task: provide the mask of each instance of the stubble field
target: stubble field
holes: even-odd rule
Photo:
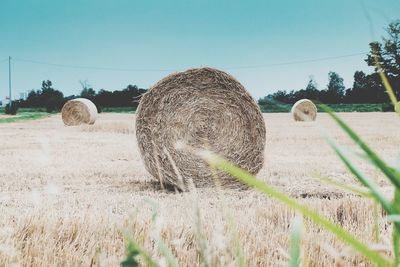
[[[232,266],[236,261],[234,245],[235,236],[233,228],[237,230],[248,266],[278,266],[288,261],[289,233],[291,221],[296,214],[291,210],[253,190],[239,190],[208,188],[199,188],[196,193],[179,193],[164,191],[147,173],[141,161],[134,133],[135,114],[101,114],[94,126],[65,127],[59,115],[34,121],[0,124],[0,266],[118,266],[125,254],[125,244],[127,237],[134,239],[162,265],[165,261],[160,255],[154,237],[158,232],[173,252],[181,266],[196,266],[200,264],[199,247],[205,248],[206,260],[212,266]],[[320,182],[314,176],[323,175],[348,184],[358,184],[328,146],[321,133],[326,132],[351,152],[357,152],[356,148],[339,128],[324,114],[319,114],[316,123],[295,123],[289,114],[264,114],[267,130],[267,141],[264,166],[257,177],[300,200],[352,232],[367,243],[374,244],[373,221],[373,206],[372,202]],[[399,159],[400,119],[393,113],[340,113],[341,117],[353,127],[384,158],[392,163]],[[302,244],[303,261],[309,266],[355,265],[370,265],[329,233],[307,221]],[[374,179],[388,195],[392,189],[366,161],[356,160],[361,170]],[[379,249],[385,250],[390,238],[388,223],[381,217]],[[198,235],[199,229],[202,234],[205,246],[199,246]],[[151,222],[154,206],[158,213],[157,222]],[[231,216],[233,223],[228,223]]]

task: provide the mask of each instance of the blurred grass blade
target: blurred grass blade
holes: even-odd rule
[[[393,234],[393,246],[394,262],[393,266],[399,266],[400,261],[399,256],[399,248],[400,248],[399,244],[400,240],[399,233],[398,231],[393,231],[392,236]]]
[[[230,163],[224,159],[208,152],[200,155],[209,163],[211,167],[219,169],[237,178],[244,183],[255,188],[261,192],[278,200],[299,212],[304,216],[310,219],[315,223],[321,226],[332,233],[337,237],[347,243],[354,249],[359,252],[365,257],[379,266],[388,266],[392,264],[389,261],[378,253],[372,250],[367,246],[361,242],[350,233],[345,230],[302,204],[294,199],[279,191],[274,189],[265,183],[257,179],[249,173]]]
[[[232,235],[233,241],[234,252],[236,260],[236,266],[239,267],[246,267],[246,259],[244,253],[243,247],[242,247],[238,231],[233,219],[231,216],[228,216],[227,225]]]
[[[121,267],[137,267],[139,266],[139,262],[137,258],[139,255],[139,253],[135,247],[129,242],[127,245],[127,250],[126,254],[127,254],[125,259],[120,263]]]
[[[337,187],[349,192],[351,192],[362,197],[369,198],[373,199],[374,203],[374,228],[373,233],[375,238],[375,242],[378,243],[380,238],[379,235],[379,204],[375,199],[370,190],[366,188],[349,185],[343,182],[341,182],[316,174],[317,175],[313,175],[318,179],[323,182]]]
[[[379,226],[379,203],[375,201],[374,202],[374,221],[374,230],[373,228],[374,238],[376,243],[379,243],[380,239]]]
[[[170,249],[161,238],[159,233],[157,230],[153,235],[156,242],[156,244],[159,250],[166,260],[167,260],[168,266],[173,267],[179,267],[177,260]],[[158,211],[159,207],[158,207],[157,203],[156,203],[150,199],[146,199],[146,202],[151,206],[152,212],[152,223],[156,225],[158,217]]]
[[[400,112],[398,108],[397,108],[399,104],[395,95],[394,91],[389,82],[385,74],[382,70],[378,71],[378,72],[382,80],[384,86],[394,107],[396,112]]]
[[[314,175],[317,179],[323,182],[337,187],[349,192],[351,192],[357,195],[368,198],[373,198],[373,197],[369,189],[361,188],[363,187],[358,187],[350,185],[331,179],[327,177],[324,177],[320,175],[316,174],[317,175]]]
[[[357,143],[370,159],[374,165],[380,169],[389,179],[396,187],[396,188],[400,188],[400,173],[396,170],[388,165],[371,149],[369,147],[349,126],[334,113],[332,109],[325,105],[321,105],[321,108],[331,116],[337,123],[349,136],[355,143]]]
[[[298,216],[294,218],[291,228],[291,233],[290,254],[290,259],[289,266],[292,267],[299,267],[301,262],[300,259],[301,239],[303,224],[303,218],[299,216]]]
[[[198,245],[198,251],[202,265],[202,266],[206,267],[210,266],[207,252],[208,250],[207,240],[202,230],[202,226],[203,224],[201,218],[200,210],[198,206],[196,204],[195,211],[195,234]]]
[[[400,215],[400,189],[398,188],[396,188],[394,194],[394,198],[392,203],[397,214],[395,215]]]
[[[400,215],[388,215],[387,218],[389,221],[394,222],[400,222]]]
[[[379,74],[383,84],[395,109],[395,110],[399,115],[400,113],[400,104],[397,100],[396,96],[392,87],[389,82],[385,73],[380,63],[379,57],[376,49],[373,49],[372,53],[373,55],[378,74]]]
[[[360,153],[354,153],[355,155],[364,160],[372,164],[374,164],[374,163],[370,158],[370,157],[363,153],[362,154]],[[395,167],[389,166],[388,164],[388,167],[391,171],[400,175],[400,169]]]
[[[384,197],[382,193],[380,193],[377,185],[363,175],[355,166],[344,154],[337,144],[334,143],[331,139],[327,138],[328,142],[335,152],[339,157],[352,174],[365,186],[369,189],[372,195],[382,206],[388,213],[389,214],[395,214],[395,211],[392,206],[390,202]]]
[[[232,238],[235,259],[237,267],[247,267],[246,262],[247,262],[237,226],[235,222],[234,218],[231,213],[230,208],[226,205],[225,200],[218,175],[215,171],[215,169],[211,169],[211,171],[215,186],[215,189],[217,189],[217,193],[220,200],[223,217],[227,223],[228,229],[231,234]]]
[[[161,253],[165,258],[167,261],[169,267],[179,267],[177,260],[170,249],[161,238],[158,237],[156,240],[158,248]]]
[[[394,265],[397,266],[399,266],[400,260],[400,230],[398,229],[393,228],[393,250],[395,261]],[[399,212],[400,210],[400,189],[395,189],[395,190],[393,202],[394,207],[397,212],[396,216],[400,216]],[[400,223],[398,222],[394,222],[395,225],[399,225]]]
[[[121,266],[124,267],[135,267],[140,266],[139,261],[138,263],[137,257],[141,256],[146,264],[150,267],[158,267],[157,263],[155,263],[149,255],[142,249],[140,247],[136,242],[131,239],[128,240],[127,249],[127,255],[125,259],[121,262]]]

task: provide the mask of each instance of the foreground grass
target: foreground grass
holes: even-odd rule
[[[22,121],[39,119],[44,118],[49,116],[51,114],[44,112],[21,112],[16,115],[3,118],[0,118],[0,123],[9,123]]]

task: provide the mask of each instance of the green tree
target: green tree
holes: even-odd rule
[[[87,80],[83,81],[80,81],[81,87],[82,87],[82,91],[80,93],[80,97],[86,98],[91,100],[93,101],[95,99],[96,93],[94,89],[88,84]]]
[[[310,76],[308,83],[304,91],[304,94],[297,97],[296,101],[303,98],[312,99],[310,100],[318,101],[319,99],[320,91],[318,90],[318,86],[316,82],[313,77],[314,76]]]
[[[354,79],[353,86],[352,88],[347,90],[346,93],[345,99],[347,103],[367,103],[369,98],[369,96],[368,92],[371,91],[368,76],[362,71],[356,71],[354,74]]]
[[[397,96],[400,97],[400,20],[395,20],[389,24],[389,25],[386,29],[387,37],[383,37],[381,42],[376,41],[370,43],[370,52],[367,57],[366,61],[369,66],[374,66],[376,71],[378,70],[376,66],[376,60],[378,61],[383,71],[385,72],[389,79]]]
[[[102,109],[102,108],[99,104],[99,102],[97,98],[96,92],[90,85],[87,80],[83,81],[80,81],[80,82],[82,89],[80,93],[80,97],[88,99],[92,101],[96,106],[98,112],[101,113]]]
[[[314,91],[318,90],[318,86],[313,76],[310,76],[309,79],[309,81],[307,85],[305,90],[310,91]]]
[[[361,90],[367,88],[368,86],[368,82],[367,75],[362,71],[356,71],[354,74],[353,90],[354,89]]]
[[[341,103],[342,99],[343,99],[345,90],[344,81],[342,77],[340,77],[340,75],[335,72],[330,71],[328,75],[329,77],[329,81],[327,86],[327,90],[326,90],[324,102],[329,103]]]
[[[64,98],[63,93],[57,90],[52,87],[52,82],[49,80],[42,82],[42,86],[41,91],[39,97],[39,103],[42,105],[46,107],[46,112],[51,112],[60,110],[64,102]]]

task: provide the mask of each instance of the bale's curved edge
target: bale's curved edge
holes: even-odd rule
[[[230,75],[222,71],[210,68],[198,68],[172,74],[162,79],[149,90],[141,99],[137,110],[136,125],[136,134],[139,148],[146,168],[150,174],[161,182],[175,186],[183,190],[192,180],[195,186],[208,186],[214,184],[214,175],[207,163],[197,156],[191,150],[197,150],[208,149],[224,157],[235,164],[253,174],[258,173],[264,162],[265,132],[265,123],[261,112],[256,102],[241,84]],[[222,186],[233,187],[242,187],[241,183],[222,172],[216,172],[219,181]],[[187,145],[190,149],[181,149],[177,147],[178,143]]]
[[[72,99],[65,103],[61,111],[62,115],[62,120],[66,126],[74,126],[82,124],[94,124],[97,118],[98,113],[96,107],[94,103],[88,99],[82,98],[78,98],[76,99]]]
[[[302,99],[298,101],[292,106],[291,112],[295,121],[315,121],[317,116],[317,108],[316,106],[311,100],[307,99]]]

